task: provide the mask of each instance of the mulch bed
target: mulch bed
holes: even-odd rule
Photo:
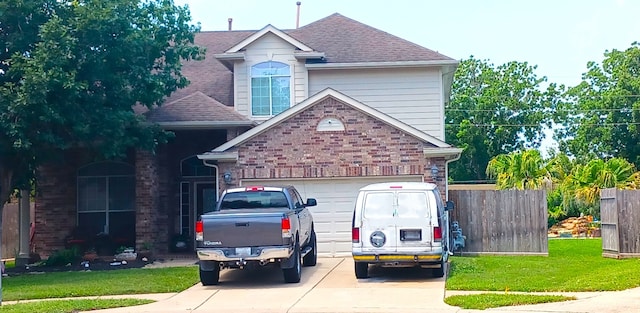
[[[153,262],[154,261],[149,261],[135,260],[123,262],[110,259],[101,258],[90,262],[86,261],[78,261],[70,264],[59,266],[51,266],[39,264],[33,264],[25,266],[18,266],[5,269],[4,274],[9,276],[13,276],[25,274],[35,274],[55,272],[86,271],[101,271],[136,268],[141,268]]]

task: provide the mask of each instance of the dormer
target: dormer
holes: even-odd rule
[[[271,25],[268,25],[221,53],[213,56],[233,72],[234,92],[234,104],[235,110],[253,120],[264,121],[282,112],[308,97],[308,73],[305,64],[309,60],[315,63],[324,59],[324,53],[315,50]]]

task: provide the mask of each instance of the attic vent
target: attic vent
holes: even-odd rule
[[[331,117],[330,117],[322,119],[318,124],[317,127],[317,131],[344,131],[345,129],[344,125],[339,119]]]

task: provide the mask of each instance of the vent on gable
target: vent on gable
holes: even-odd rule
[[[332,117],[328,117],[323,119],[318,123],[317,127],[317,131],[344,131],[345,129],[344,125],[339,119]]]

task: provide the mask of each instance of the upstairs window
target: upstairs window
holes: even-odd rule
[[[254,65],[251,69],[251,104],[253,116],[271,116],[276,115],[284,111],[290,107],[290,68],[287,64],[270,61]]]

